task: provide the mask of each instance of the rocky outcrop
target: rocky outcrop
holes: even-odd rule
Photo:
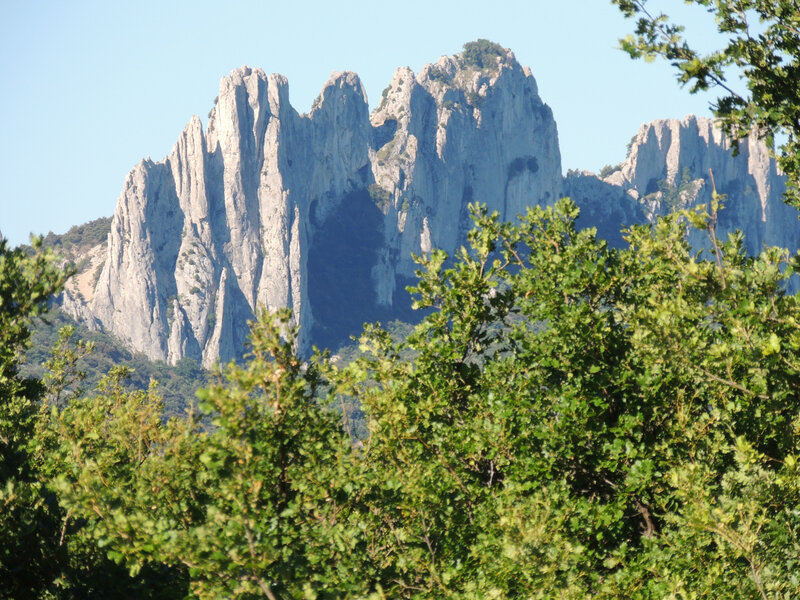
[[[404,276],[413,274],[412,252],[427,251],[434,247],[449,249],[456,247],[468,226],[466,206],[473,201],[483,202],[506,218],[514,218],[532,204],[553,202],[561,191],[561,167],[556,126],[550,109],[539,98],[536,83],[528,68],[520,68],[510,52],[497,58],[497,67],[481,69],[465,62],[463,56],[443,57],[437,63],[424,67],[417,77],[408,69],[398,69],[371,120],[378,131],[392,132],[391,138],[374,150],[373,167],[376,184],[385,193],[389,207],[386,211],[389,246],[399,250],[396,267],[388,260],[382,266],[387,272],[395,267]],[[381,289],[380,301],[389,302],[392,289]]]
[[[550,109],[540,100],[532,73],[519,65],[511,52],[489,43],[475,56],[449,56],[415,74],[408,69],[398,69],[377,110],[370,117],[364,88],[354,73],[333,73],[308,114],[299,114],[289,105],[286,79],[243,66],[224,78],[206,132],[197,116],[190,121],[169,156],[160,162],[142,161],[127,176],[108,237],[106,258],[95,287],[82,303],[68,300],[70,311],[96,323],[148,357],[175,363],[186,355],[207,365],[243,355],[249,321],[258,308],[291,307],[301,328],[300,348],[306,352],[312,342],[333,346],[358,329],[364,320],[403,313],[405,283],[413,274],[411,255],[439,247],[452,252],[463,240],[469,224],[467,204],[479,200],[511,219],[530,202],[552,202],[561,193],[561,171],[556,128]]]
[[[724,240],[735,229],[745,232],[745,243],[749,253],[758,253],[764,245],[784,247],[793,251],[800,248],[800,227],[796,227],[798,211],[781,201],[786,182],[763,142],[752,136],[740,143],[738,155],[734,156],[732,146],[712,120],[691,116],[681,120],[659,120],[643,126],[632,140],[627,159],[603,177],[587,173],[573,174],[565,179],[565,193],[572,196],[590,215],[587,221],[608,228],[609,214],[613,213],[611,220],[629,224],[650,220],[671,210],[710,202],[713,186],[718,192],[727,196],[718,218],[717,235]],[[706,247],[708,240],[703,232],[692,231],[690,241],[695,248]]]
[[[148,357],[173,363],[192,356],[206,366],[243,355],[249,326],[258,308],[290,307],[299,326],[301,351],[307,353],[312,343],[332,348],[360,330],[364,321],[411,317],[405,287],[415,272],[412,256],[438,247],[452,253],[463,241],[470,225],[467,206],[474,201],[484,202],[504,219],[512,219],[532,204],[549,204],[562,195],[571,195],[582,209],[580,225],[593,226],[614,245],[622,245],[621,227],[647,221],[675,207],[709,201],[711,171],[718,191],[728,195],[727,207],[720,216],[719,233],[744,229],[749,251],[758,251],[763,243],[797,249],[800,245],[795,211],[781,202],[784,180],[761,142],[745,140],[736,158],[718,129],[707,119],[661,120],[641,127],[624,162],[600,177],[583,171],[562,179],[556,124],[529,70],[520,66],[511,52],[490,43],[476,42],[461,55],[444,57],[415,74],[408,68],[398,69],[371,116],[363,87],[355,73],[333,73],[307,115],[290,107],[286,78],[243,66],[223,79],[206,131],[197,117],[191,119],[167,158],[159,162],[144,159],[127,176],[106,243],[94,247],[83,272],[63,295],[63,308],[91,326],[102,327]]]

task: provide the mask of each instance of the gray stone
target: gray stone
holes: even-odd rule
[[[437,247],[454,252],[470,227],[467,204],[481,200],[508,219],[523,211],[528,202],[552,202],[562,190],[556,126],[550,110],[539,98],[534,78],[508,51],[489,69],[467,66],[460,56],[445,57],[416,75],[408,69],[398,69],[379,107],[370,117],[365,91],[355,73],[332,73],[309,114],[299,114],[289,105],[287,79],[244,66],[221,80],[218,98],[205,133],[197,116],[192,118],[168,157],[161,162],[143,161],[128,175],[114,216],[101,275],[90,297],[65,296],[65,307],[86,321],[90,319],[148,357],[174,363],[188,355],[207,365],[243,355],[248,324],[259,308],[291,307],[300,327],[300,350],[307,353],[315,337],[327,342],[341,341],[343,332],[354,333],[362,317],[389,315],[406,299],[402,290],[416,268],[410,256]]]
[[[683,119],[659,120],[642,126],[632,142],[628,156],[611,174],[601,177],[586,173],[566,178],[565,192],[588,211],[598,212],[598,204],[625,216],[622,222],[632,223],[650,221],[675,208],[683,208],[710,203],[714,184],[719,194],[725,194],[724,207],[718,215],[717,238],[724,239],[736,229],[745,233],[745,244],[749,253],[756,254],[766,245],[782,247],[794,251],[800,248],[800,229],[797,225],[798,211],[781,200],[787,181],[763,142],[752,136],[741,141],[738,154],[734,156],[731,144],[712,120],[690,116]],[[706,232],[691,230],[689,241],[697,249],[708,247],[709,241]],[[590,220],[606,226],[609,221],[598,214]]]
[[[754,139],[743,143],[739,157],[732,157],[728,143],[708,119],[660,121],[641,127],[626,161],[604,178],[585,172],[562,179],[557,130],[550,108],[540,99],[534,77],[506,50],[491,67],[477,69],[459,55],[446,57],[414,74],[409,68],[398,69],[371,116],[363,86],[354,72],[333,73],[308,114],[299,114],[289,105],[287,79],[244,66],[223,79],[205,133],[198,117],[192,117],[168,157],[159,162],[144,159],[126,177],[106,243],[92,249],[88,268],[100,278],[81,274],[62,296],[63,308],[90,325],[108,330],[136,351],[173,364],[187,356],[207,365],[243,356],[250,322],[260,308],[290,307],[300,328],[300,351],[308,354],[312,343],[334,346],[359,330],[363,321],[408,316],[408,298],[404,291],[416,268],[411,256],[439,247],[452,254],[465,240],[470,202],[484,202],[504,219],[513,219],[531,204],[550,204],[563,194],[572,195],[583,209],[581,224],[594,226],[613,243],[623,244],[619,231],[623,225],[650,220],[673,205],[688,205],[709,200],[708,168],[713,171],[718,191],[729,194],[720,233],[743,228],[752,252],[765,243],[799,247],[795,212],[779,199],[785,183],[763,145]]]

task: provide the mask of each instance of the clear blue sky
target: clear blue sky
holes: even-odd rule
[[[617,48],[619,39],[633,28],[607,0],[398,0],[394,2],[227,0],[54,1],[0,0],[0,230],[14,245],[27,241],[29,233],[65,232],[70,226],[112,214],[126,174],[144,156],[159,160],[166,156],[190,117],[197,113],[205,124],[222,76],[244,64],[288,76],[292,103],[299,112],[306,112],[332,70],[353,70],[361,76],[373,107],[397,66],[409,66],[415,71],[442,55],[458,53],[465,42],[485,37],[512,49],[521,63],[532,68],[542,99],[552,107],[558,124],[563,168],[597,169],[624,159],[626,143],[643,122],[689,114],[709,115],[709,97],[694,97],[678,87],[668,64],[632,61]],[[698,38],[708,38],[707,21],[694,24]],[[682,12],[681,2],[663,2]]]

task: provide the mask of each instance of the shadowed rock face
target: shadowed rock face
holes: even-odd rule
[[[403,289],[415,268],[410,255],[439,247],[452,252],[462,243],[469,226],[467,203],[480,200],[510,219],[532,202],[550,203],[561,194],[561,170],[556,127],[550,109],[540,100],[533,76],[519,65],[510,51],[504,51],[483,66],[470,65],[461,56],[445,57],[416,75],[407,69],[398,69],[378,108],[370,117],[364,88],[354,73],[333,73],[308,114],[298,114],[289,104],[287,79],[243,66],[224,78],[205,132],[199,119],[193,116],[168,157],[160,162],[142,161],[128,175],[114,215],[104,264],[91,294],[65,294],[64,307],[84,320],[114,333],[133,349],[173,364],[186,355],[208,365],[243,355],[248,325],[258,307],[291,307],[301,328],[300,346],[305,353],[312,343],[336,346],[358,330],[364,321],[406,314],[408,298]]]
[[[384,246],[384,237],[382,233],[383,215],[366,188],[348,193],[342,200],[315,229],[308,255],[308,299],[313,308],[314,320],[312,335],[315,344],[321,347],[334,346],[360,330],[364,322],[378,320],[381,316],[371,274]]]

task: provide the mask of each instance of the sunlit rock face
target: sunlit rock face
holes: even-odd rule
[[[66,295],[65,308],[113,334],[148,357],[174,363],[186,356],[207,365],[244,355],[249,322],[260,308],[291,307],[300,330],[301,352],[308,352],[312,343],[333,347],[357,332],[364,321],[407,315],[408,299],[404,289],[415,270],[411,253],[424,253],[435,247],[454,252],[470,227],[468,204],[478,200],[511,219],[531,204],[551,203],[561,195],[562,181],[556,126],[549,108],[541,101],[531,71],[520,66],[510,51],[495,48],[477,63],[462,55],[444,57],[418,74],[399,68],[371,116],[364,88],[355,73],[333,73],[308,114],[300,114],[289,104],[287,79],[243,66],[223,79],[206,131],[197,117],[191,119],[168,157],[159,162],[144,160],[128,174],[112,221],[104,263],[91,293]]]
[[[110,331],[136,351],[173,364],[187,356],[209,365],[245,355],[249,323],[260,309],[291,308],[300,332],[300,353],[308,354],[312,345],[335,348],[360,331],[364,321],[413,320],[406,287],[414,278],[413,256],[439,247],[452,254],[466,240],[470,202],[483,202],[503,219],[514,219],[532,205],[548,205],[566,194],[581,207],[580,226],[592,226],[613,245],[624,246],[621,227],[649,221],[672,209],[709,202],[713,185],[728,198],[717,225],[719,238],[738,228],[745,232],[748,251],[757,253],[764,244],[800,248],[796,211],[780,200],[786,183],[762,142],[745,139],[736,157],[719,129],[708,119],[663,120],[643,125],[631,142],[626,161],[601,173],[572,172],[562,179],[557,130],[550,108],[541,100],[531,71],[519,65],[512,52],[496,45],[472,43],[463,54],[445,57],[415,73],[407,68],[398,68],[371,115],[363,86],[354,72],[333,73],[307,115],[298,113],[290,104],[286,78],[243,66],[223,79],[205,131],[199,118],[192,117],[168,157],[159,162],[144,159],[127,175],[106,243],[91,249],[81,264],[87,265],[62,296],[62,307],[88,325]],[[693,232],[689,241],[697,248],[708,247],[702,232]]]
[[[795,250],[800,248],[800,229],[797,225],[798,211],[782,202],[786,181],[764,143],[753,136],[740,143],[738,155],[734,155],[732,146],[712,120],[691,116],[681,120],[659,120],[642,126],[632,140],[626,160],[604,176],[597,176],[589,173],[575,174],[565,180],[565,193],[572,196],[593,215],[588,221],[608,229],[608,219],[603,217],[610,212],[622,222],[644,222],[675,209],[710,203],[713,189],[726,196],[723,209],[718,215],[717,237],[722,239],[735,230],[744,231],[747,250],[752,254],[759,252],[764,245],[777,246]],[[709,247],[706,232],[690,231],[690,243],[696,248]]]

